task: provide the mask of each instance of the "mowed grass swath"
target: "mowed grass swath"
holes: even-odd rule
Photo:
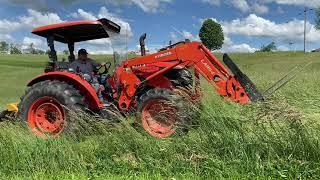
[[[319,178],[320,150],[320,91],[319,87],[320,77],[320,56],[316,53],[307,55],[299,53],[274,53],[232,54],[231,56],[239,66],[255,83],[259,89],[265,89],[297,65],[302,65],[311,61],[314,62],[298,75],[296,79],[278,91],[266,102],[243,106],[223,100],[209,85],[203,83],[204,96],[202,100],[202,109],[198,111],[199,117],[194,117],[194,126],[187,135],[159,140],[137,131],[128,123],[133,121],[135,117],[129,117],[122,123],[115,125],[110,125],[86,116],[75,117],[77,121],[83,122],[80,133],[56,139],[43,140],[35,137],[28,129],[24,123],[16,122],[1,122],[0,127],[0,178],[25,179],[79,179],[98,178],[102,179],[113,178],[127,179],[136,177],[146,179],[177,178],[206,178],[210,177],[239,178],[259,177],[284,178]],[[0,90],[1,95],[0,102],[3,108],[7,102],[19,101],[19,97],[24,93],[26,82],[36,75],[41,73],[47,60],[46,56],[2,56],[0,58]],[[106,60],[106,56],[95,56],[94,58],[102,62]]]

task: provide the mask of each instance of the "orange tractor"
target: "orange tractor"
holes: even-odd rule
[[[229,56],[225,54],[223,59],[226,67],[202,44],[198,42],[183,41],[163,48],[154,54],[146,55],[145,42],[146,35],[141,36],[140,40],[141,50],[141,56],[124,61],[116,66],[113,72],[109,72],[111,62],[104,63],[96,72],[89,76],[74,71],[68,66],[75,60],[74,49],[75,43],[85,41],[110,37],[120,33],[120,26],[106,18],[97,20],[65,22],[41,27],[34,29],[32,33],[46,38],[50,49],[49,62],[44,73],[33,79],[27,84],[28,88],[18,105],[11,104],[9,109],[3,112],[2,116],[11,113],[16,113],[19,119],[24,120],[37,136],[47,136],[57,137],[68,130],[68,121],[70,117],[70,111],[83,111],[98,115],[106,119],[110,118],[111,109],[121,116],[134,112],[137,116],[138,123],[151,135],[158,138],[165,138],[181,131],[186,131],[191,123],[190,105],[198,102],[201,95],[200,90],[200,75],[209,82],[218,94],[228,100],[243,104],[263,100],[264,98],[247,76],[233,63]],[[68,62],[58,61],[54,43],[55,41],[67,44],[70,52]],[[105,87],[101,97],[98,96],[94,83],[97,83]]]

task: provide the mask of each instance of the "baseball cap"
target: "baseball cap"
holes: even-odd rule
[[[78,51],[78,55],[87,55],[88,54],[86,50],[87,49],[81,49]]]

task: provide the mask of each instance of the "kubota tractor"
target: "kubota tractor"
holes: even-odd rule
[[[158,138],[165,138],[181,131],[185,132],[192,121],[190,107],[190,103],[197,103],[200,97],[200,75],[212,85],[216,92],[226,99],[238,103],[245,104],[262,100],[263,96],[256,88],[246,75],[232,62],[228,55],[224,54],[224,62],[227,68],[202,44],[198,42],[183,41],[163,48],[154,54],[146,55],[144,43],[146,35],[140,37],[141,56],[124,61],[116,66],[113,72],[109,72],[110,62],[105,63],[94,73],[90,75],[82,74],[70,68],[69,64],[75,60],[74,49],[75,43],[85,41],[106,38],[120,33],[120,26],[107,19],[77,21],[48,25],[34,29],[32,33],[46,38],[50,49],[49,62],[44,73],[33,79],[27,84],[28,88],[18,104],[11,104],[9,108],[3,112],[2,116],[8,113],[16,113],[19,119],[24,120],[37,136],[47,135],[57,137],[70,129],[68,122],[70,111],[82,111],[97,114],[104,118],[110,118],[110,112],[116,111],[120,116],[134,111],[137,115],[137,122],[151,135]],[[65,62],[58,61],[54,41],[67,44],[70,52],[69,61]],[[102,85],[106,88],[102,93],[102,97],[98,97],[96,84]]]

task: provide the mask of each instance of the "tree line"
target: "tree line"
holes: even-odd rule
[[[0,41],[0,54],[40,54],[38,55],[48,54],[48,51],[44,51],[40,49],[35,48],[34,44],[32,43],[30,43],[26,49],[22,49],[21,47],[17,45],[12,43],[8,43],[5,41]]]

